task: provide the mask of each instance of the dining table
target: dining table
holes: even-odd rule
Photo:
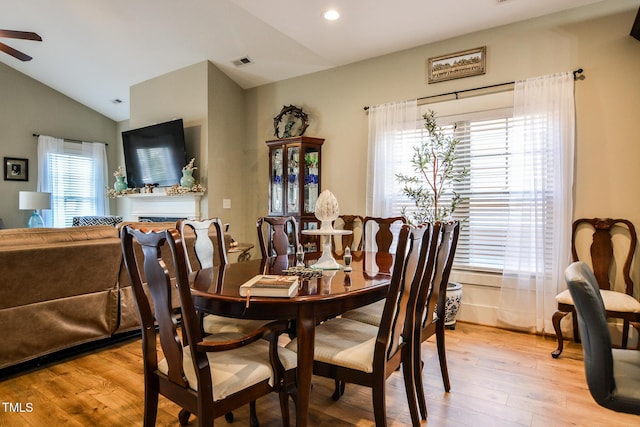
[[[338,316],[345,312],[380,300],[386,297],[391,279],[393,254],[355,251],[352,253],[351,272],[341,268],[330,270],[320,270],[298,265],[294,254],[260,259],[202,269],[192,273],[190,277],[195,309],[201,312],[236,318],[263,320],[287,320],[292,322],[292,332],[298,339],[297,360],[297,379],[296,426],[307,426],[313,371],[315,331],[316,325],[327,319]],[[241,297],[239,290],[241,285],[260,274],[291,274],[293,271],[300,276],[298,293],[291,297]],[[313,265],[321,255],[315,252],[305,254],[305,266]],[[341,256],[336,256],[337,261],[343,266]]]

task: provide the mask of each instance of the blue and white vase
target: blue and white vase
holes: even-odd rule
[[[449,282],[447,285],[446,295],[445,310],[445,326],[452,330],[455,329],[456,315],[459,310],[462,300],[462,284],[454,282]]]

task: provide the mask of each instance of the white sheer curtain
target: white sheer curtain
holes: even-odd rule
[[[415,141],[408,142],[411,137],[415,138],[414,133],[418,123],[417,99],[403,102],[385,104],[368,108],[368,145],[366,215],[382,217],[392,215],[391,208],[392,202],[391,198],[399,187],[396,180],[394,163],[398,160],[395,154],[403,150],[411,150],[411,144]],[[405,131],[411,131],[406,134]]]
[[[38,161],[38,170],[37,191],[53,193],[53,183],[49,178],[52,174],[50,170],[51,164],[47,161],[50,154],[62,154],[64,151],[64,140],[60,138],[55,138],[50,136],[40,135],[38,138],[37,155]],[[45,226],[46,227],[52,227],[54,223],[54,209],[41,211]]]
[[[551,318],[556,309],[555,296],[564,285],[563,273],[570,260],[570,243],[573,202],[573,175],[575,128],[574,83],[573,73],[567,72],[516,82],[514,90],[514,118],[516,122],[516,144],[510,147],[515,155],[509,170],[510,209],[509,213],[503,276],[498,315],[499,322],[509,327],[540,333],[552,330]]]
[[[109,204],[105,189],[109,186],[108,177],[108,167],[106,150],[106,146],[104,143],[92,142],[83,142],[82,145],[83,154],[93,159],[95,166],[95,174],[93,182],[93,189],[95,196],[95,215],[101,216],[104,215],[110,215]]]

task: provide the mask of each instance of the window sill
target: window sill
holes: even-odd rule
[[[502,274],[498,273],[481,272],[464,270],[455,270],[451,270],[450,281],[455,282],[459,282],[464,284],[468,284],[498,288],[500,288],[502,283]]]

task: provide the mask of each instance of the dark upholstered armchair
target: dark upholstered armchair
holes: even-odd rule
[[[582,339],[586,377],[590,393],[599,405],[620,412],[640,414],[640,351],[623,349],[612,349],[605,308],[596,278],[588,265],[582,262],[574,262],[565,270],[565,278],[576,309],[579,329]]]

